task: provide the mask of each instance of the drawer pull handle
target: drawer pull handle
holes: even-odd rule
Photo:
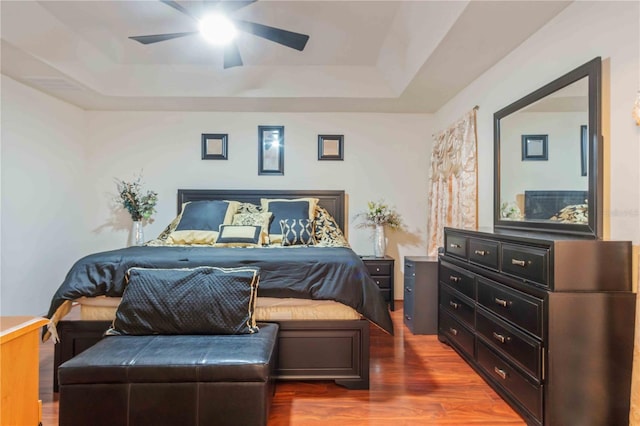
[[[454,243],[450,243],[450,248],[460,248],[462,247],[458,244]]]
[[[489,254],[489,252],[484,250],[475,250],[474,252],[475,254],[480,256],[484,256],[488,254]]]
[[[507,307],[512,304],[510,303],[512,302],[503,299],[497,298],[494,299],[494,300],[497,305],[501,306],[506,308]]]
[[[410,321],[412,319],[411,316],[407,315],[405,315],[405,318]]]
[[[411,291],[413,290],[409,287],[405,287],[405,291],[409,293],[413,292]]]
[[[457,276],[450,275],[449,280],[454,283],[457,283],[461,281],[461,278]]]
[[[504,380],[506,380],[507,376],[507,372],[497,367],[494,367],[494,372]]]
[[[378,267],[376,267],[376,272],[380,272],[380,268]]]
[[[494,332],[493,333],[493,337],[498,341],[504,344],[505,343],[510,341],[511,340],[510,337],[505,337],[504,335]]]
[[[525,260],[513,259],[511,259],[511,263],[514,265],[520,266],[522,267],[526,267],[527,263]]]
[[[375,280],[376,283],[379,287],[380,285],[380,281],[379,280]]]
[[[454,328],[450,327],[449,326],[449,331],[453,336],[457,336],[458,332],[458,330]]]
[[[453,309],[458,309],[460,305],[460,304],[453,301],[450,301],[449,304]]]

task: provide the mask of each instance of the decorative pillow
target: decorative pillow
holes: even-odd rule
[[[216,242],[220,225],[225,224],[231,224],[234,215],[238,206],[238,202],[232,201],[226,201],[214,200],[212,201],[197,201],[185,203],[181,215],[180,220],[174,231],[170,233],[167,239],[167,243],[192,245],[193,244],[210,245]]]
[[[214,246],[217,247],[260,247],[262,238],[262,227],[253,225],[221,225],[220,228],[218,237]]]
[[[269,244],[269,237],[268,232],[271,220],[274,215],[270,212],[263,212],[261,213],[236,213],[233,218],[232,225],[254,225],[262,227],[262,236],[261,243],[265,245]]]
[[[260,206],[259,206],[255,204],[242,202],[238,206],[237,213],[259,213],[262,211]]]
[[[317,206],[314,224],[314,232],[317,247],[350,247],[348,242],[342,231],[337,223],[327,210],[320,206]]]
[[[579,204],[577,205],[569,205],[560,210],[560,211],[550,218],[550,220],[559,221],[565,223],[569,223],[588,224],[588,204]]]
[[[315,244],[314,234],[312,227],[313,222],[308,219],[282,219],[280,222],[282,233],[282,246],[303,245],[311,245]]]
[[[257,331],[254,314],[259,276],[259,268],[233,268],[201,267],[190,269],[150,269],[130,268],[127,274],[128,281],[114,320],[107,334],[147,335],[156,334],[242,334],[253,333]]]
[[[307,219],[313,222],[315,215],[316,208],[319,200],[316,198],[278,199],[268,199],[262,198],[261,203],[262,211],[273,213],[273,219],[269,228],[269,238],[271,244],[282,242],[282,231],[280,225],[280,219]]]

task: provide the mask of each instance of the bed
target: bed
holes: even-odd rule
[[[78,261],[53,297],[49,314],[59,339],[54,352],[54,390],[57,389],[57,366],[98,341],[112,322],[110,317],[116,308],[124,286],[124,274],[129,267],[258,266],[261,272],[256,319],[276,322],[280,325],[278,362],[275,377],[280,380],[331,380],[350,389],[369,389],[369,327],[371,323],[392,334],[393,327],[387,306],[375,283],[369,276],[361,259],[347,246],[326,247],[310,246],[283,248],[188,247],[172,244],[168,246],[155,240],[142,247],[133,247],[90,255]],[[341,230],[345,228],[345,191],[237,190],[179,189],[177,198],[178,216],[187,202],[232,200],[259,206],[262,198],[271,200],[313,198]],[[72,302],[81,304],[83,313],[79,320],[65,320],[64,316]],[[269,318],[260,317],[258,311],[261,307]]]

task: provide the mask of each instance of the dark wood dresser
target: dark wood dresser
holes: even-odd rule
[[[491,233],[445,228],[445,248],[439,259],[439,293],[438,338],[451,345],[530,425],[628,425],[635,314],[635,295],[631,290],[631,243],[529,233]]]

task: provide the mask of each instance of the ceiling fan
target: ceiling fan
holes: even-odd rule
[[[232,30],[236,29],[274,42],[296,50],[303,51],[310,36],[253,22],[236,19],[226,16],[230,13],[249,5],[258,0],[201,0],[205,6],[211,6],[219,12],[210,20],[206,17],[202,19],[191,12],[175,1],[167,0],[159,0],[159,1],[188,16],[200,24],[200,31],[137,36],[128,37],[143,44],[150,44],[196,34],[201,33],[206,37],[206,33],[210,30],[215,32],[225,25],[219,18],[226,19],[225,23],[230,23]],[[238,46],[234,41],[230,40],[224,47],[224,69],[243,65]]]

